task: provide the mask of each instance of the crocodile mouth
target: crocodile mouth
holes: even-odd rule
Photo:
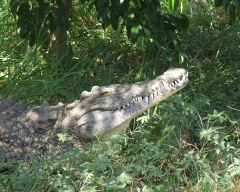
[[[110,110],[113,111],[119,111],[124,110],[128,107],[130,108],[137,102],[145,101],[145,104],[149,104],[150,102],[154,103],[158,103],[160,101],[156,98],[162,98],[161,100],[165,100],[162,97],[166,98],[183,88],[188,82],[188,72],[186,72],[179,78],[170,82],[165,82],[164,80],[160,80],[159,87],[152,89],[152,92],[148,94],[144,95],[137,95],[132,97],[132,99]],[[156,102],[153,101],[156,99]]]
[[[78,134],[87,138],[91,139],[96,136],[102,135],[106,138],[113,134],[117,134],[122,131],[126,131],[127,128],[131,120],[143,112],[164,100],[178,91],[185,87],[189,80],[188,77],[188,73],[185,69],[173,68],[168,70],[163,74],[152,80],[148,80],[143,82],[138,82],[130,84],[117,84],[109,86],[94,87],[91,92],[85,92],[82,96],[82,101],[90,101],[91,104],[85,105],[85,110],[75,124],[75,129],[77,130]]]

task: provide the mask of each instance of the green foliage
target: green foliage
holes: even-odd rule
[[[95,1],[95,5],[98,13],[98,18],[101,18],[102,24],[103,29],[105,29],[110,25],[116,30],[119,25],[125,26],[126,28],[128,38],[134,43],[137,43],[141,51],[147,50],[149,46],[153,49],[160,48],[158,49],[165,50],[166,46],[172,49],[176,49],[177,51],[185,56],[181,47],[180,41],[177,35],[176,31],[180,32],[188,28],[189,24],[188,18],[183,14],[172,14],[168,12],[170,11],[165,11],[159,0],[147,0],[141,1],[135,0],[127,1],[111,0],[113,1],[106,0],[102,1]],[[174,11],[179,7],[179,0],[168,0],[169,10]]]
[[[238,0],[214,0],[214,3],[216,7],[218,7],[222,6],[225,11],[229,11],[228,12],[230,16],[233,21],[238,20],[240,15],[240,1]]]
[[[73,137],[68,135],[69,134],[65,134],[59,133],[57,135],[59,139],[59,141],[63,142],[68,141],[72,141],[73,139]]]
[[[109,142],[104,146],[98,143],[94,143],[91,151],[83,153],[76,149],[70,149],[68,153],[64,155],[59,159],[54,157],[40,161],[32,161],[30,165],[30,170],[24,165],[16,166],[12,168],[19,170],[12,173],[3,173],[0,177],[2,180],[2,186],[9,186],[10,191],[28,190],[50,191],[129,191],[129,189],[140,191],[163,191],[176,190],[180,188],[184,190],[194,191],[198,189],[201,191],[213,190],[223,191],[226,189],[234,189],[237,184],[235,179],[239,178],[240,174],[240,159],[238,146],[231,138],[234,133],[226,131],[227,127],[223,128],[224,123],[230,123],[234,120],[231,116],[231,110],[224,113],[219,113],[214,109],[212,113],[202,117],[198,114],[203,114],[201,110],[211,111],[211,102],[215,101],[203,96],[202,99],[196,98],[191,104],[187,102],[188,95],[175,95],[167,100],[164,104],[150,110],[142,117],[137,120],[139,129],[135,130],[131,139],[121,135],[113,136]],[[194,136],[191,132],[192,129],[199,133]],[[234,128],[239,131],[239,126]],[[127,138],[131,140],[126,142]]]
[[[182,48],[177,33],[178,33],[188,28],[189,24],[188,18],[182,12],[186,2],[177,0],[169,0],[168,3],[170,12],[165,10],[159,0],[150,0],[140,1],[136,0],[126,1],[113,0],[111,1],[107,0],[99,1],[95,0],[95,7],[98,13],[97,18],[102,20],[102,27],[105,31],[110,25],[116,30],[121,25],[126,27],[127,35],[130,40],[134,43],[137,43],[141,51],[147,50],[151,47],[149,51],[153,50],[153,56],[157,49],[159,49],[165,52],[167,51],[166,47],[177,50],[182,56],[187,57]],[[34,1],[29,1],[11,0],[10,5],[11,11],[17,20],[18,32],[21,38],[29,40],[29,45],[31,46],[35,45],[37,41],[44,42],[49,36],[49,32],[53,32],[61,28],[64,24],[66,17],[61,0],[56,1],[56,5],[54,5],[52,1],[44,1],[43,5],[40,8],[40,5]],[[92,3],[90,2],[88,6],[92,11]],[[180,7],[180,14],[176,14],[178,7]],[[81,1],[82,5],[87,1]]]
[[[15,35],[14,21],[5,4],[0,4],[2,21],[0,29],[0,76],[1,94],[14,96],[16,100],[24,100],[37,106],[45,99],[52,104],[62,101],[68,103],[79,97],[83,90],[90,90],[93,85],[106,85],[114,83],[126,83],[150,79],[162,73],[167,68],[174,66],[186,68],[189,72],[190,83],[181,91],[149,110],[133,121],[127,134],[115,136],[104,146],[96,142],[90,151],[83,153],[76,149],[71,149],[64,155],[24,162],[10,163],[0,163],[0,191],[136,191],[238,191],[240,187],[240,157],[239,152],[240,118],[239,51],[240,40],[239,35],[240,25],[235,21],[232,26],[225,27],[230,18],[221,15],[221,9],[216,9],[210,5],[197,5],[194,13],[188,16],[191,20],[190,26],[181,36],[181,41],[190,60],[180,62],[177,54],[173,53],[166,58],[162,55],[157,55],[156,59],[149,59],[149,53],[138,53],[127,38],[110,29],[103,31],[96,20],[96,16],[94,10],[89,17],[88,13],[92,5],[80,7],[73,12],[73,16],[81,17],[81,23],[73,17],[71,37],[75,57],[68,62],[69,68],[62,70],[58,60],[53,60],[50,67],[36,54],[35,50],[26,50],[27,44]],[[72,142],[71,135],[59,134],[59,139]],[[130,20],[136,16],[129,14]],[[56,73],[57,69],[61,69],[61,73]]]
[[[49,37],[49,33],[55,31],[63,26],[66,19],[66,15],[63,9],[62,0],[57,0],[55,5],[50,1],[45,1],[41,8],[36,1],[27,1],[15,0],[11,0],[10,5],[11,13],[13,14],[17,21],[18,33],[22,39],[25,39],[29,41],[29,45],[32,46],[36,44],[39,40],[38,37],[45,41]]]

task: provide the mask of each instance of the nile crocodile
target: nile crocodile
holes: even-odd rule
[[[126,130],[131,120],[141,113],[160,102],[181,89],[188,83],[188,74],[186,70],[178,68],[171,68],[162,75],[155,79],[142,82],[138,82],[130,84],[115,84],[107,86],[94,86],[90,92],[85,91],[81,94],[80,99],[73,102],[67,105],[59,103],[55,106],[50,106],[47,102],[43,102],[41,106],[27,106],[21,101],[15,103],[13,98],[1,99],[0,104],[0,161],[9,161],[18,160],[24,158],[40,157],[65,152],[72,143],[82,150],[86,150],[88,145],[94,138],[98,137],[105,141],[112,135]],[[58,137],[59,133],[66,134],[72,136],[74,142],[61,142]]]

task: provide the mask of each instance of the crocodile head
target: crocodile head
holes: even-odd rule
[[[129,84],[118,84],[100,87],[94,86],[90,92],[84,91],[81,96],[78,109],[79,113],[75,112],[79,117],[75,123],[74,128],[76,132],[84,138],[91,138],[102,135],[105,139],[113,134],[125,131],[132,119],[144,111],[164,100],[184,87],[188,82],[188,73],[185,69],[177,68],[171,68],[162,75],[157,77],[156,79]]]

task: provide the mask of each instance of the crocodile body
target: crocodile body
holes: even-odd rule
[[[80,99],[73,102],[67,105],[59,103],[55,106],[50,106],[46,101],[40,106],[27,106],[21,101],[16,103],[10,98],[4,99],[0,98],[0,161],[12,161],[26,158],[41,157],[66,152],[71,142],[63,142],[59,141],[58,133],[62,133],[72,136],[74,145],[82,150],[86,150],[93,139],[99,136],[101,140],[106,140],[112,135],[126,130],[131,120],[149,108],[164,100],[171,95],[183,88],[188,83],[188,74],[186,70],[178,68],[171,68],[162,75],[155,79],[142,82],[138,82],[130,84],[116,84],[100,87],[94,86],[90,92],[85,91],[81,94]]]

